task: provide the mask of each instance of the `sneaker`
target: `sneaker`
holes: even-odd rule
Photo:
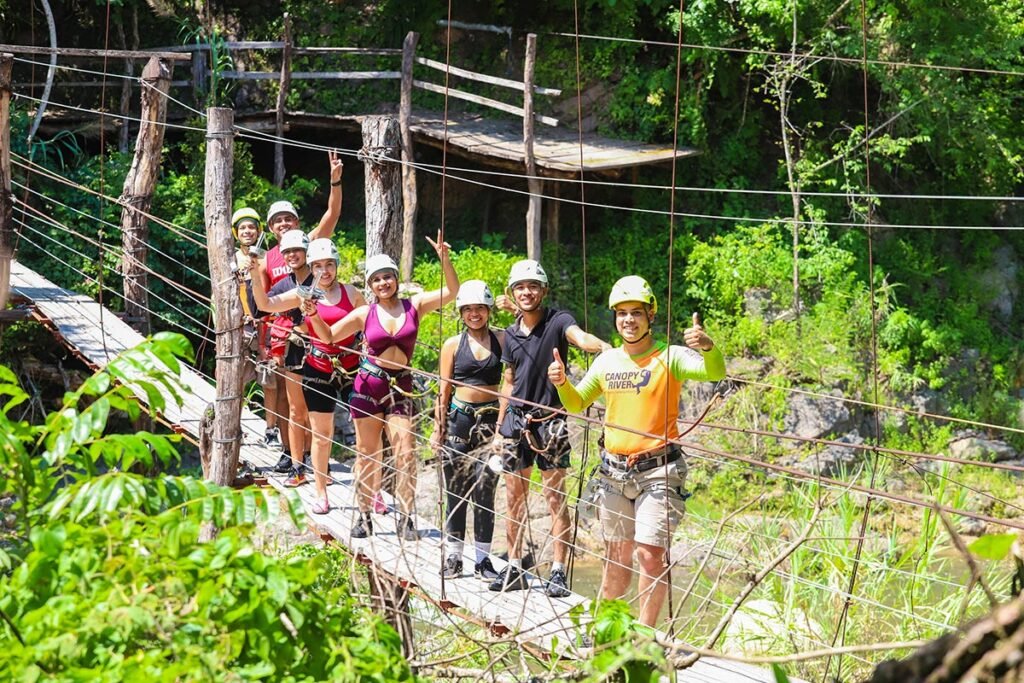
[[[526,573],[521,569],[511,565],[507,565],[491,582],[488,586],[489,591],[502,592],[516,590],[524,590],[529,588],[528,578]]]
[[[351,531],[351,537],[358,539],[366,538],[373,534],[372,521],[369,514],[360,512],[359,519]]]
[[[478,579],[489,582],[494,580],[498,576],[498,572],[494,569],[489,557],[485,557],[483,560],[475,564],[474,571],[474,576]]]
[[[271,450],[281,450],[283,446],[280,435],[280,431],[278,427],[274,427],[266,430],[265,432],[264,445]]]
[[[461,556],[454,553],[447,556],[441,571],[442,576],[447,579],[452,579],[461,577],[463,569],[463,562]]]
[[[568,597],[571,593],[567,586],[567,579],[566,572],[562,569],[557,569],[552,571],[547,583],[545,590],[546,595],[553,598],[561,598]]]
[[[371,502],[373,513],[380,515],[385,515],[391,510],[384,500],[380,491],[377,491],[374,495]]]
[[[294,488],[307,483],[307,478],[303,470],[293,468],[291,476],[286,479],[283,483],[284,487]]]
[[[419,533],[411,517],[403,515],[399,520],[396,531],[400,538],[405,541],[415,542],[419,540]]]
[[[286,474],[292,470],[292,465],[291,454],[288,452],[282,452],[281,456],[276,464],[273,468],[273,471],[277,473]]]

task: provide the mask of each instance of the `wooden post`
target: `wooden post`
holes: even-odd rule
[[[218,484],[231,486],[236,474],[241,436],[242,379],[243,371],[242,320],[243,315],[236,278],[232,270],[235,248],[230,225],[233,154],[233,109],[212,107],[207,110],[207,121],[204,210],[207,235],[207,249],[211,279],[211,300],[215,313],[216,353],[216,393],[209,479]]]
[[[547,219],[545,223],[545,240],[555,244],[559,243],[560,238],[559,233],[560,211],[561,203],[559,200],[561,183],[556,181],[546,181],[544,185],[549,189],[548,196],[554,199],[548,205]]]
[[[3,52],[0,56],[0,312],[6,307],[10,291],[11,261],[13,257],[14,241],[13,216],[13,197],[11,191],[10,134],[10,103],[12,88],[12,80],[13,54]]]
[[[527,34],[525,62],[524,66],[523,121],[525,162],[529,194],[529,204],[526,218],[527,240],[527,255],[529,259],[541,260],[541,251],[542,182],[537,177],[537,169],[534,152],[534,120],[533,83],[536,53],[536,34]]]
[[[360,155],[365,165],[366,243],[366,258],[381,253],[394,257],[401,249],[403,206],[400,158],[400,138],[398,121],[392,116],[371,116],[364,118],[362,125],[363,146]]]
[[[290,87],[292,39],[291,34],[291,20],[288,13],[283,13],[284,28],[281,70],[275,116],[275,131],[276,137],[274,155],[274,184],[278,187],[282,187],[285,178],[284,151],[282,140],[284,133],[286,99]]]
[[[411,130],[411,104],[413,85],[413,74],[415,51],[419,36],[418,33],[410,31],[404,40],[401,73],[401,87],[399,117],[399,123],[401,135],[403,165],[402,169],[403,213],[403,225],[400,267],[400,276],[403,281],[411,281],[415,248],[415,230],[417,211],[417,195],[416,172],[413,166],[414,154]]]
[[[196,106],[201,106],[205,104],[204,97],[204,92],[206,88],[206,50],[194,45],[192,53],[192,64],[193,94]]]
[[[150,334],[151,324],[148,304],[147,245],[149,237],[147,214],[151,208],[154,189],[161,164],[171,69],[169,62],[152,56],[143,70],[142,83],[140,124],[132,163],[125,180],[119,203],[123,206],[121,218],[123,256],[121,265],[126,312],[129,324],[144,336]]]

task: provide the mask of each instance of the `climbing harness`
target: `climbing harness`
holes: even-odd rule
[[[427,388],[422,391],[409,391],[404,389],[398,385],[398,379],[412,374],[411,370],[407,369],[402,370],[396,374],[392,374],[375,364],[366,357],[360,359],[359,369],[364,371],[371,375],[387,382],[392,391],[410,399],[418,399],[434,392],[434,388],[433,383],[428,384]]]

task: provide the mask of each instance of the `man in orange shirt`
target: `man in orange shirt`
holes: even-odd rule
[[[716,381],[725,377],[724,357],[694,316],[694,325],[684,332],[685,346],[669,346],[652,338],[651,329],[658,304],[648,283],[639,276],[626,276],[613,285],[608,306],[614,311],[616,328],[624,342],[623,346],[602,352],[576,387],[567,381],[564,363],[555,348],[548,373],[566,410],[579,413],[604,394],[606,406],[604,438],[597,503],[606,545],[605,568],[601,590],[602,599],[617,599],[625,595],[631,580],[634,549],[638,556],[640,571],[638,591],[641,623],[655,626],[668,589],[664,557],[683,514],[686,467],[680,447],[672,441],[678,438],[678,408],[683,380]]]

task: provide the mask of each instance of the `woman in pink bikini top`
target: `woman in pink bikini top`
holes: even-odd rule
[[[382,477],[380,455],[385,424],[394,454],[397,473],[396,493],[400,511],[398,532],[405,540],[416,540],[418,536],[413,519],[416,473],[410,394],[412,390],[412,376],[408,369],[412,357],[420,319],[453,299],[459,290],[459,280],[449,257],[449,245],[443,242],[439,231],[437,241],[427,238],[440,259],[444,278],[444,287],[403,299],[398,298],[398,267],[386,254],[370,257],[366,262],[367,283],[376,300],[373,304],[358,307],[331,327],[315,316],[311,321],[318,337],[331,344],[362,330],[367,349],[355,379],[351,407],[356,429],[358,455],[355,470],[360,517],[352,531],[353,538],[363,538],[372,533],[371,504],[374,494],[380,490]]]

